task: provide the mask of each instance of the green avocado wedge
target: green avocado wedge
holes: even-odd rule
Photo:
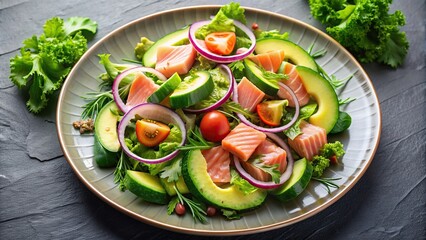
[[[103,147],[107,150],[111,152],[118,152],[121,147],[118,138],[117,130],[118,120],[118,116],[113,114],[120,111],[114,101],[112,101],[107,104],[101,109],[96,117],[94,125],[95,129],[95,135],[97,136],[98,140]]]
[[[210,204],[223,209],[227,209],[239,211],[245,211],[257,208],[264,202],[267,196],[267,192],[259,189],[254,192],[249,194],[245,194],[234,185],[222,188],[217,186],[211,179],[207,171],[207,163],[200,150],[198,149],[189,151],[182,161],[182,175],[189,190],[194,196],[203,200]]]
[[[338,119],[339,115],[339,103],[337,95],[330,83],[323,77],[318,73],[310,68],[301,66],[297,66],[296,69],[301,79],[303,85],[310,96],[314,98],[318,105],[318,109],[309,119],[310,123],[325,129],[328,134],[331,131],[335,125]]]

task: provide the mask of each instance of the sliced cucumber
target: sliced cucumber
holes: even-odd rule
[[[279,89],[278,83],[275,81],[267,79],[264,77],[262,71],[257,64],[256,64],[252,61],[246,58],[244,61],[245,68],[245,72],[248,79],[262,91],[266,94],[272,96],[276,96]]]
[[[174,46],[186,44],[188,41],[189,27],[185,27],[185,28],[178,30],[167,35],[156,41],[146,52],[143,56],[142,62],[144,66],[149,67],[154,67],[157,61],[157,50],[159,46]]]
[[[94,125],[95,129],[95,135],[97,136],[100,143],[105,149],[111,152],[118,152],[120,148],[120,144],[118,138],[117,130],[118,120],[118,116],[113,113],[119,112],[118,108],[114,101],[112,101],[107,104],[101,109],[96,117]]]
[[[181,83],[181,79],[178,73],[175,73],[159,87],[147,100],[147,102],[155,103],[159,103],[161,102],[175,90],[179,85]]]
[[[253,209],[258,207],[266,200],[267,192],[259,189],[252,193],[246,195],[242,192],[234,185],[223,188],[217,186],[211,179],[207,171],[207,163],[200,150],[191,150],[184,158],[182,164],[182,175],[188,188],[193,195],[211,204],[220,208],[242,211]]]
[[[174,92],[170,96],[170,103],[171,107],[175,109],[186,108],[195,104],[201,100],[207,98],[214,88],[214,83],[209,72],[205,71],[197,71],[186,77],[184,79]]]
[[[124,179],[124,184],[126,188],[137,196],[148,202],[160,204],[167,204],[169,199],[167,192],[161,184],[159,178],[148,173],[142,172],[137,171],[127,170],[126,175]]]
[[[301,193],[302,193],[307,186],[310,181],[312,174],[313,168],[311,164],[305,158],[298,160],[294,163],[293,172],[289,180],[277,189],[275,189],[270,193],[278,199],[282,201],[288,201],[295,198]]]
[[[334,90],[334,89],[328,81],[315,71],[309,68],[301,66],[297,66],[296,69],[301,79],[302,83],[309,95],[311,95],[316,101],[318,105],[318,110],[309,119],[310,123],[325,129],[328,134],[331,131],[335,125],[338,119],[339,115],[339,105],[338,98]]]
[[[117,152],[111,152],[105,149],[101,144],[96,134],[94,136],[94,160],[96,163],[100,168],[104,168],[115,167],[117,164],[118,160],[118,156]]]
[[[176,190],[175,192],[174,186],[176,186],[176,187],[180,193],[185,194],[189,193],[189,191],[182,176],[180,176],[178,180],[179,181],[173,182],[175,181],[169,182],[168,182],[167,178],[160,178],[161,183],[164,188],[165,189],[169,196],[175,196],[176,194]]]
[[[264,53],[275,50],[279,49],[283,49],[285,54],[285,59],[290,62],[296,65],[303,66],[310,68],[316,71],[318,71],[317,65],[315,61],[303,48],[296,44],[290,41],[281,39],[271,38],[264,38],[266,39],[261,39],[256,42],[255,54],[259,54]]]

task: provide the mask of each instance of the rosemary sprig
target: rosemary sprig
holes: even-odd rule
[[[93,92],[87,93],[88,96],[82,98],[89,101],[88,103],[87,103],[83,106],[84,110],[81,115],[81,119],[85,119],[89,118],[94,119],[98,113],[100,109],[108,103],[113,100],[113,96],[111,91],[106,91],[108,92]]]
[[[181,204],[188,206],[191,212],[195,222],[196,220],[200,221],[202,223],[206,223],[207,221],[207,215],[206,211],[202,208],[202,204],[186,197],[180,193],[176,186],[173,186],[177,194],[177,198],[178,197]]]
[[[125,190],[124,181],[123,181],[126,175],[126,171],[129,170],[133,169],[132,163],[130,161],[124,153],[125,152],[121,151],[120,157],[116,167],[114,171],[114,183],[119,183],[119,188],[122,192],[123,191]]]
[[[325,186],[329,194],[331,194],[331,189],[329,188],[334,188],[338,189],[339,187],[340,186],[333,182],[334,181],[340,180],[342,178],[322,178],[312,177],[312,180],[318,181],[319,182]]]

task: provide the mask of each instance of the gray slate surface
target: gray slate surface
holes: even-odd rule
[[[92,44],[116,28],[132,20],[162,10],[193,5],[204,5],[212,3],[204,0],[186,1],[173,0],[161,1],[123,1],[43,0],[35,1],[13,0],[0,0],[0,239],[198,239],[199,237],[175,233],[153,227],[137,221],[119,212],[100,200],[80,182],[65,160],[58,144],[55,125],[56,98],[50,104],[50,108],[38,116],[28,113],[25,106],[26,96],[9,81],[9,59],[17,54],[23,40],[34,34],[39,34],[45,20],[56,15],[65,18],[78,15],[92,18],[98,22],[99,30]],[[313,217],[293,225],[264,233],[233,238],[236,239],[426,239],[426,182],[426,133],[425,129],[426,117],[425,19],[426,15],[425,0],[395,0],[391,10],[400,9],[407,15],[407,24],[403,29],[407,32],[411,47],[404,65],[396,70],[374,64],[363,65],[371,78],[378,94],[383,114],[383,125],[380,145],[371,166],[356,186],[332,206]],[[244,6],[256,7],[288,15],[323,29],[310,15],[307,1],[299,0],[269,1],[242,1]],[[228,1],[218,1],[214,4],[226,4]]]

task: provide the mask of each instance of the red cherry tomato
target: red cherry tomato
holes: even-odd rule
[[[228,121],[228,120],[224,114],[218,111],[214,110],[215,111],[211,111],[204,115],[201,121],[200,126],[200,130],[203,137],[207,140],[213,142],[218,142],[225,138],[226,136],[230,131],[230,125]]]
[[[170,133],[170,129],[166,124],[159,122],[151,120],[145,119],[141,119],[136,122],[136,135],[139,142],[145,146],[150,147],[158,146],[168,135]]]
[[[216,54],[221,55],[227,55],[231,54],[234,48],[236,41],[236,36],[234,32],[216,32],[210,34],[206,36],[205,41],[206,46],[208,50]]]

